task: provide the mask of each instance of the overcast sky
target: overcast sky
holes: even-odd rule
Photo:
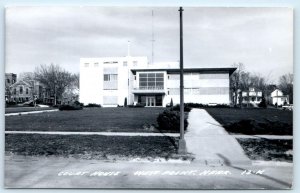
[[[131,56],[147,56],[152,63],[152,20],[153,18],[154,48],[154,62],[170,62],[179,61],[179,15],[178,8],[152,8],[90,7],[8,7],[6,11],[6,72],[16,73],[33,71],[37,65],[54,63],[58,64],[70,72],[79,72],[79,59],[85,57],[118,57],[127,55],[127,42],[131,41]],[[184,49],[184,67],[228,67],[239,62],[243,63],[248,71],[260,74],[268,78],[271,82],[276,83],[279,76],[293,72],[293,14],[292,9],[284,8],[184,8],[183,17]],[[152,18],[152,9],[154,14]]]

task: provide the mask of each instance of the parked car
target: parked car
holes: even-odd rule
[[[288,104],[290,105],[283,105],[282,108],[284,110],[293,110],[293,104]]]

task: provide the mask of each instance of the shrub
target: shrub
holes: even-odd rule
[[[129,108],[140,108],[145,107],[145,104],[138,103],[135,105],[128,105]]]
[[[93,103],[90,103],[84,107],[101,107],[101,105],[99,104]]]
[[[75,101],[74,104],[77,105],[81,106],[82,108],[84,105],[85,104],[78,102],[80,101]]]
[[[180,104],[176,105],[170,108],[170,111],[180,111],[180,105],[178,105]],[[184,105],[184,112],[190,112],[191,110],[191,108],[185,104]]]
[[[193,103],[185,103],[185,107],[186,106],[190,108],[229,108],[230,106],[226,104],[209,104]]]
[[[158,125],[160,130],[166,130],[170,131],[179,132],[180,130],[180,114],[178,111],[166,110],[164,111],[158,115],[157,120]],[[184,123],[184,130],[186,130],[188,123],[186,118],[185,116]]]
[[[265,98],[263,96],[262,101],[257,105],[262,108],[266,108],[267,107],[267,103]]]
[[[125,97],[124,102],[124,107],[127,107],[127,97]]]
[[[73,104],[74,105],[70,105],[67,104],[59,106],[59,109],[60,111],[65,110],[82,110],[82,106]]]

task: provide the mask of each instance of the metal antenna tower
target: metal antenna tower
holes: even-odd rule
[[[152,64],[154,64],[154,40],[155,42],[154,37],[154,25],[153,20],[154,16],[154,12],[152,9],[152,41],[151,39],[152,45]]]

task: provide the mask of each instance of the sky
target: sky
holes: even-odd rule
[[[19,73],[32,71],[41,64],[58,64],[65,69],[73,73],[79,73],[79,64],[80,58],[89,57],[121,57],[127,55],[127,45],[130,40],[130,56],[147,56],[150,62],[174,62],[179,61],[179,16],[178,7],[92,7],[45,6],[43,7],[6,7],[5,66],[5,71],[9,73]],[[184,7],[183,18],[184,67],[230,67],[236,63],[243,63],[246,71],[264,76],[271,83],[277,83],[279,76],[289,73],[293,73],[293,11],[289,8],[232,8]],[[152,59],[152,48],[154,57]],[[153,48],[152,39],[154,39]]]

